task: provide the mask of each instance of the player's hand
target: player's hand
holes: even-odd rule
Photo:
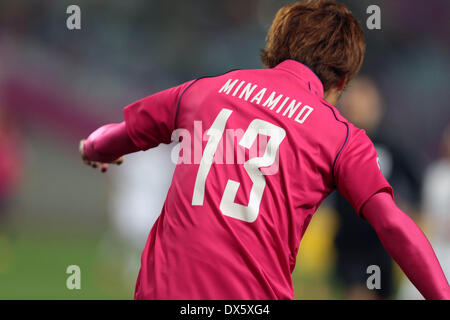
[[[82,159],[85,164],[94,168],[100,168],[101,172],[105,172],[108,170],[109,164],[114,164],[119,165],[123,163],[124,159],[125,158],[121,157],[109,163],[93,161],[87,158],[85,154],[84,153],[84,145],[85,139],[84,139],[80,141],[79,146],[79,151]]]

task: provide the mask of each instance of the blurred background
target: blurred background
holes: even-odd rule
[[[258,51],[264,47],[266,33],[278,8],[293,1],[257,0],[192,1],[104,0],[91,1],[41,0],[1,0],[0,5],[0,299],[132,299],[139,262],[139,257],[152,223],[160,212],[173,170],[170,158],[172,146],[162,146],[149,152],[130,156],[118,171],[116,167],[103,175],[83,165],[78,154],[78,141],[104,122],[122,122],[122,108],[130,103],[155,92],[204,75],[220,74],[234,68],[262,68]],[[379,153],[383,173],[394,187],[397,202],[424,230],[430,238],[448,277],[450,269],[450,58],[450,2],[445,0],[377,0],[344,1],[362,24],[368,45],[366,58],[360,77],[346,91],[339,106],[343,114],[371,136]],[[389,258],[366,222],[359,219],[340,195],[332,195],[316,214],[300,246],[297,267],[293,274],[297,299],[403,299],[420,297]],[[366,286],[367,267],[374,264],[381,267],[382,290],[369,291]],[[74,3],[81,8],[81,30],[68,30],[66,8]],[[374,4],[381,8],[381,30],[366,29],[367,7]],[[73,264],[81,267],[81,290],[68,290],[66,268]]]

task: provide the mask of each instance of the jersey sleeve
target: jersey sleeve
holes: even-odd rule
[[[387,191],[393,198],[393,189],[382,174],[379,165],[379,160],[374,145],[364,131],[360,129],[353,130],[350,127],[350,131],[354,131],[353,135],[350,134],[347,142],[336,161],[335,168],[335,176],[336,186],[338,190],[349,202],[360,217],[362,217],[360,211],[364,204],[368,200],[375,194],[382,191]]]
[[[170,144],[172,132],[175,131],[177,111],[179,102],[184,91],[193,82],[191,81],[183,84],[157,93],[149,96],[129,105],[124,108],[124,117],[128,134],[135,145],[142,150],[146,150],[157,146],[161,143]]]

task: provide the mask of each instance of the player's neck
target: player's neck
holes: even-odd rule
[[[338,90],[335,88],[334,88],[327,90],[324,94],[324,99],[329,103],[334,106],[336,106],[339,99],[341,95],[342,91],[343,90]]]

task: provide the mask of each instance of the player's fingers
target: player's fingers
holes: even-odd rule
[[[125,158],[121,157],[119,158],[113,162],[113,163],[117,165],[121,165],[123,163],[124,159]]]
[[[108,168],[108,164],[106,163],[102,163],[100,167],[101,168],[101,172],[106,172]]]

